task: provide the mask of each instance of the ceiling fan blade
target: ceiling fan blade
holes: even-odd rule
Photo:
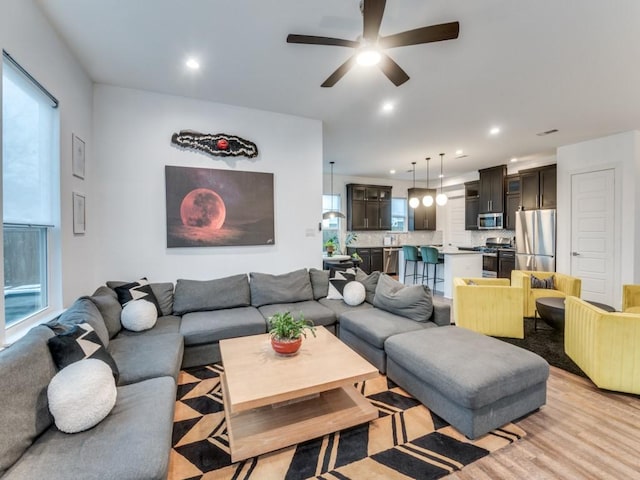
[[[399,86],[408,81],[410,77],[406,73],[399,65],[386,54],[382,53],[380,63],[378,64],[380,68],[383,72],[395,86]]]
[[[343,46],[347,47],[357,48],[361,45],[358,42],[349,40],[327,37],[293,34],[289,34],[287,37],[287,43],[307,44],[318,45]]]
[[[370,43],[375,43],[378,38],[380,27],[386,4],[386,0],[363,0],[363,36],[366,41]]]
[[[332,87],[353,67],[356,62],[356,55],[353,55],[337,69],[322,83],[321,87]]]
[[[428,26],[380,38],[379,45],[382,48],[390,48],[435,42],[453,39],[457,38],[459,34],[459,22],[452,22],[443,24]]]

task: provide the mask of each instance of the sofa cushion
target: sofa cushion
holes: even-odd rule
[[[124,385],[162,376],[170,376],[177,380],[184,350],[183,337],[179,334],[168,333],[161,335],[152,335],[132,337],[128,336],[120,336],[114,339],[109,346],[109,351],[118,365],[121,373],[118,384]]]
[[[89,299],[95,304],[102,316],[110,338],[112,338],[119,333],[122,328],[121,321],[121,317],[122,307],[117,298],[116,292],[106,286],[100,286]]]
[[[361,305],[353,306],[348,305],[342,300],[333,300],[325,298],[321,299],[317,302],[329,309],[339,318],[342,313],[349,311],[364,309],[371,309],[374,307],[365,301],[366,302],[359,304]]]
[[[49,327],[56,329],[58,325],[65,330],[69,330],[74,326],[81,323],[88,323],[95,331],[103,345],[108,346],[109,342],[109,333],[104,322],[102,315],[94,303],[87,297],[81,297],[74,302],[71,307],[64,312],[55,320],[48,323]],[[58,333],[63,330],[57,329]]]
[[[297,302],[269,305],[264,305],[258,309],[266,321],[276,313],[290,312],[297,319],[301,314],[305,320],[312,321],[315,326],[327,326],[335,324],[337,319],[335,313],[318,302],[311,300],[309,301]]]
[[[274,275],[252,272],[250,274],[251,304],[256,307],[270,304],[300,302],[302,301],[313,300],[313,291],[308,273],[305,268],[280,275]]]
[[[140,336],[155,335],[169,333],[179,333],[180,329],[181,318],[173,315],[166,315],[168,316],[159,317],[156,322],[153,328],[140,332],[136,332],[124,329],[119,333],[118,337],[129,336]]]
[[[153,303],[144,299],[132,301],[127,303],[122,310],[121,321],[123,327],[128,330],[141,332],[153,328],[158,318],[157,311]]]
[[[57,335],[49,339],[47,343],[52,357],[59,370],[63,369],[71,364],[88,358],[100,360],[109,366],[116,381],[119,375],[119,371],[117,365],[100,340],[93,328],[87,323],[80,323],[65,330],[63,326],[57,326],[52,328]]]
[[[217,342],[222,339],[232,338],[249,335],[262,334],[267,332],[265,319],[255,307],[240,307],[231,309],[202,312],[193,312],[185,314],[182,318],[180,332],[184,337],[185,346],[208,344]]]
[[[334,300],[340,299],[344,299],[344,290],[349,283],[354,282],[356,277],[355,272],[351,273],[347,271],[336,270],[331,272],[331,276],[329,279],[329,288],[327,298]]]
[[[157,315],[160,316],[163,314],[161,308],[153,290],[145,277],[137,281],[123,284],[114,288],[119,301],[123,307],[131,301],[143,299],[153,303],[157,310]]]
[[[429,322],[417,322],[377,308],[355,310],[343,313],[340,317],[339,321],[340,325],[340,330],[347,330],[367,343],[379,349],[383,348],[385,340],[393,335],[410,331],[418,331],[425,328],[436,327],[435,323]]]
[[[47,395],[50,410],[54,418],[56,427],[60,430],[67,433],[77,433],[93,427],[105,418],[114,407],[117,393],[116,384],[110,368],[103,362],[96,359],[85,359],[68,366],[56,374],[48,386]]]
[[[205,281],[179,279],[176,285],[173,308],[176,315],[181,315],[192,312],[227,309],[237,307],[250,306],[250,290],[247,276],[243,274],[223,278]]]
[[[153,283],[149,283],[152,291],[156,298],[159,307],[161,311],[161,315],[171,315],[173,311],[173,305],[174,285],[170,282],[157,282]],[[114,289],[131,282],[119,281],[108,281],[106,283],[107,287],[115,291]]]
[[[532,274],[531,275],[531,288],[542,289],[555,289],[554,275],[552,275],[546,278],[539,278]]]
[[[53,419],[48,408],[46,392],[48,384],[57,372],[47,346],[47,340],[55,334],[45,326],[39,326],[30,330],[27,334],[12,345],[0,352],[0,436],[0,477],[13,464],[18,460],[40,434],[52,425]],[[27,471],[23,478],[33,478],[33,472]]]
[[[176,384],[172,378],[163,377],[148,380],[118,388],[116,404],[111,413],[99,424],[90,430],[72,435],[65,434],[54,427],[45,432],[7,473],[3,480],[15,480],[31,478],[45,478],[49,480],[81,479],[85,480],[132,479],[167,480],[168,464],[171,447],[174,408],[176,396]],[[132,432],[135,432],[135,441],[132,441]]]
[[[380,271],[375,271],[370,274],[368,274],[358,267],[356,270],[356,280],[364,285],[366,293],[365,301],[369,303],[369,304],[373,304],[376,289],[381,273]]]
[[[329,271],[325,270],[319,270],[312,267],[309,271],[310,280],[312,285],[313,295],[314,299],[318,300],[327,296],[329,287]]]
[[[433,307],[431,293],[428,287],[421,285],[414,285],[406,286],[385,274],[381,274],[377,285],[373,303],[375,307],[410,319],[415,321],[424,322],[428,321],[433,312]]]

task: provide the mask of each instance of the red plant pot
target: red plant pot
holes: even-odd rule
[[[292,340],[286,340],[276,339],[275,337],[271,337],[271,343],[272,347],[276,353],[283,355],[291,355],[296,353],[299,349],[301,345],[302,341],[302,337]]]

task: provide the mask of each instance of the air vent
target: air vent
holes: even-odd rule
[[[546,131],[535,134],[538,136],[544,136],[558,132],[558,129],[553,129]]]

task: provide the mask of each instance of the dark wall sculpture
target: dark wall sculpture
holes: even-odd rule
[[[255,143],[236,136],[221,133],[215,134],[207,134],[186,130],[182,130],[172,135],[171,142],[179,147],[198,150],[214,156],[226,157],[237,156],[244,156],[250,158],[255,158],[258,154],[258,149]]]

